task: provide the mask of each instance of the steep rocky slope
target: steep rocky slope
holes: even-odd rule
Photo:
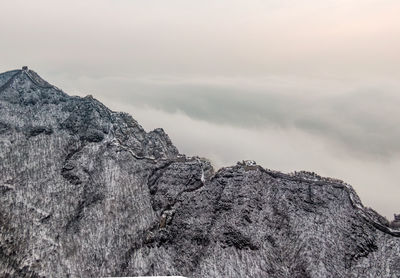
[[[92,97],[72,97],[41,79],[35,72],[25,69],[0,74],[0,277],[89,277],[159,275],[183,275],[189,277],[400,277],[400,232],[384,218],[372,210],[364,208],[351,186],[338,180],[321,177],[313,173],[301,172],[286,174],[263,168],[248,160],[215,172],[207,160],[181,155],[161,128],[147,133],[129,114],[113,112]]]

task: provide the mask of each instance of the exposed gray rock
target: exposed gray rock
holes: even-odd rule
[[[161,128],[147,133],[129,114],[113,112],[92,97],[71,97],[42,79],[35,72],[25,69],[0,74],[0,277],[79,277],[169,275],[183,275],[189,277],[400,277],[400,234],[398,220],[390,222],[371,209],[365,208],[351,186],[338,180],[321,177],[313,173],[301,172],[286,174],[262,168],[252,161],[245,161],[215,172],[210,163],[205,159],[181,155]]]

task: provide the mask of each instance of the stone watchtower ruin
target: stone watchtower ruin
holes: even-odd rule
[[[400,214],[394,214],[394,220],[392,221],[390,226],[393,228],[395,228],[400,229]]]

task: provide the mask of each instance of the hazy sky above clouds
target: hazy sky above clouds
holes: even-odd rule
[[[400,2],[396,0],[201,0],[145,0],[68,0],[2,0],[0,23],[0,72],[27,65],[47,80],[71,94],[85,95],[90,93],[113,109],[129,112],[148,130],[162,126],[182,153],[210,157],[216,168],[230,165],[241,159],[255,159],[261,166],[282,171],[307,170],[342,179],[354,186],[364,203],[390,218],[394,212],[400,213],[400,53]]]

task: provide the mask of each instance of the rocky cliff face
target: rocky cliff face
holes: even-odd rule
[[[304,172],[286,174],[262,168],[249,160],[214,172],[208,160],[181,155],[161,128],[147,133],[129,114],[113,112],[92,97],[72,97],[41,79],[34,71],[23,69],[0,74],[0,277],[92,277],[160,275],[180,275],[194,277],[400,277],[400,231],[372,210],[364,207],[351,186],[338,180],[324,178],[312,173]]]

